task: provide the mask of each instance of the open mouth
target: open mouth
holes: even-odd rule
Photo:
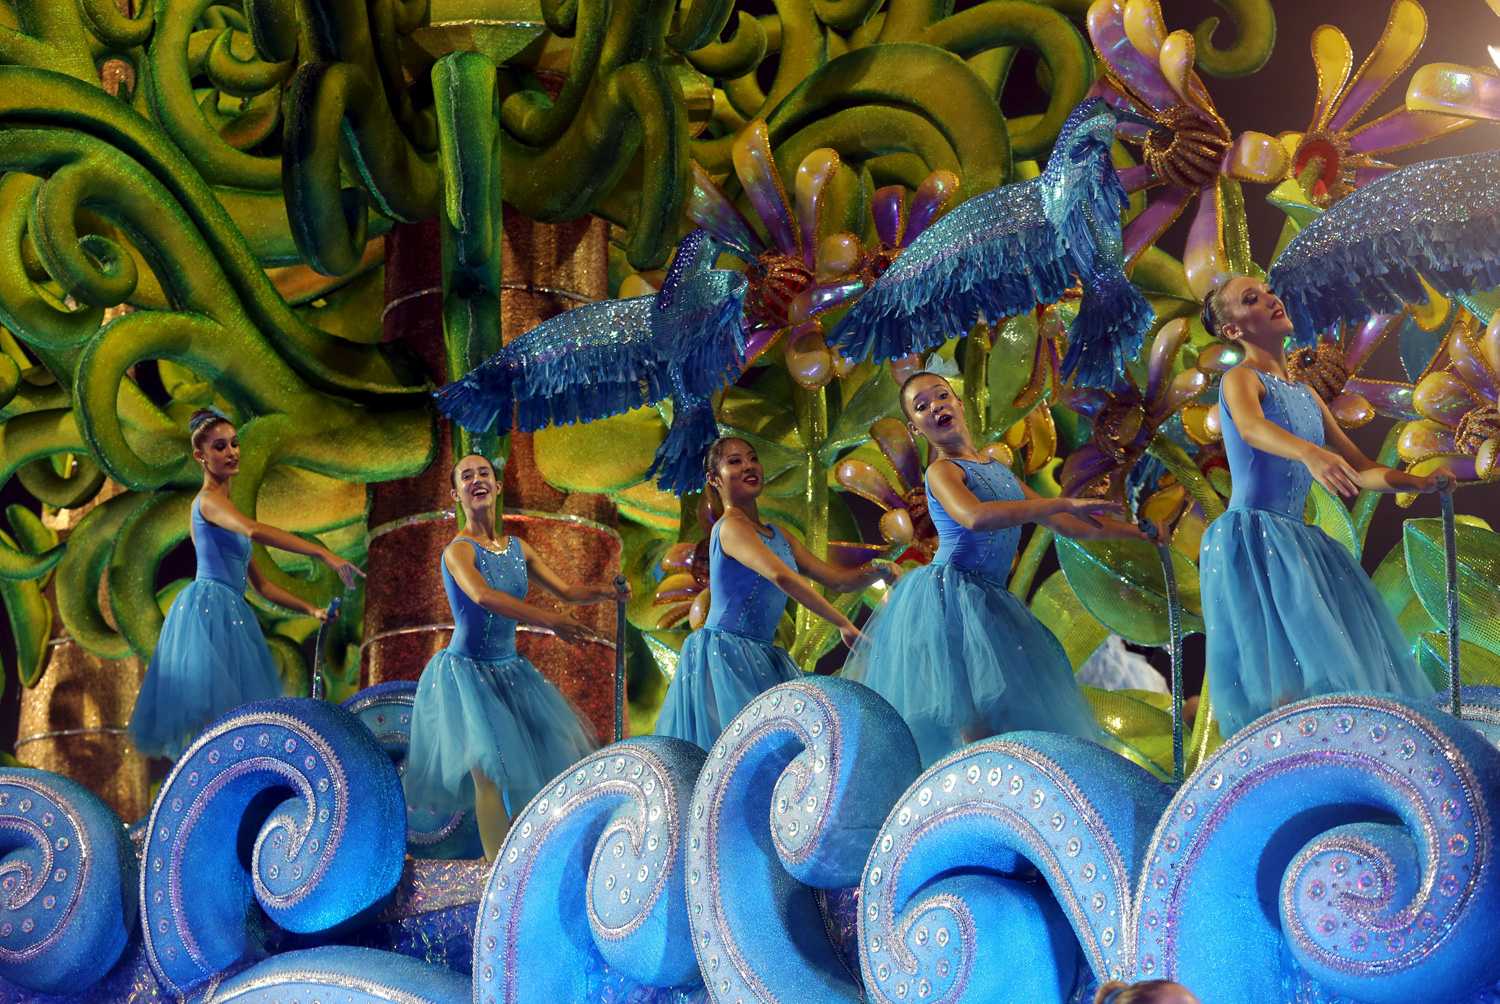
[[[742,478],[742,483],[749,485],[756,485],[760,484],[760,476],[757,474],[748,474]]]
[[[944,413],[937,416],[936,423],[940,428],[945,428],[952,424],[953,417],[950,413]]]
[[[1284,309],[1280,307],[1276,307],[1272,312],[1271,316],[1274,318],[1285,318],[1286,314]]]
[[[471,497],[478,498],[488,497],[490,493],[489,488],[482,486],[478,486],[471,490]]]

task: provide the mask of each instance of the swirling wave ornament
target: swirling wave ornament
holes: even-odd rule
[[[119,960],[137,918],[132,892],[135,879],[135,859],[118,819],[96,795],[66,777],[37,769],[0,769],[0,977],[20,986],[47,994],[71,994],[85,989],[100,980]]]
[[[280,954],[224,982],[208,1000],[206,1004],[280,1004],[291,1001],[336,1001],[340,1004],[467,1004],[472,998],[471,982],[451,970],[394,953],[346,946],[332,946]]]
[[[392,681],[361,690],[341,704],[369,729],[394,764],[398,775],[403,774],[410,740],[410,714],[417,687],[416,681]],[[406,848],[411,857],[423,859],[464,859],[481,857],[483,853],[473,813],[468,811],[443,813],[407,806]]]
[[[259,946],[255,905],[277,926],[296,933],[331,932],[358,921],[383,905],[400,880],[405,853],[405,805],[395,768],[367,728],[345,709],[313,699],[284,698],[245,705],[208,728],[180,758],[154,804],[142,860],[140,889],[145,945],[152,968],[165,988],[181,995],[211,980]]]
[[[1486,686],[1465,686],[1460,689],[1460,714],[1465,723],[1486,737],[1492,745],[1500,747],[1500,687]],[[1445,690],[1434,698],[1433,706],[1445,710],[1449,695]]]
[[[629,979],[655,988],[697,984],[697,964],[690,939],[683,873],[684,811],[705,755],[692,743],[666,737],[649,736],[605,747],[559,777],[516,816],[490,876],[475,933],[474,1004],[587,1000],[589,973],[601,970],[600,960]]]
[[[1081,958],[1101,981],[1134,971],[1134,881],[1155,824],[1171,796],[1171,790],[1135,764],[1099,746],[1074,737],[1040,732],[1018,732],[968,746],[930,768],[893,809],[868,860],[862,882],[859,947],[866,988],[871,1002],[926,1001],[947,1004],[978,998],[1061,1003],[1074,989]]]
[[[872,690],[842,678],[809,677],[765,691],[730,724],[712,750],[694,791],[688,853],[688,901],[700,968],[717,1004],[854,1002],[862,999],[857,978],[846,970],[828,936],[826,920],[810,887],[840,890],[857,884],[868,852],[890,808],[921,770],[914,739],[894,709]]]
[[[1463,1000],[1500,974],[1500,945],[1494,937],[1500,909],[1494,875],[1496,849],[1491,814],[1500,802],[1500,753],[1468,725],[1434,709],[1384,696],[1356,694],[1309,699],[1263,717],[1209,758],[1179,791],[1157,829],[1140,889],[1139,976],[1180,979],[1206,1000],[1235,1004],[1281,1000],[1282,951],[1286,950],[1329,997],[1335,993],[1370,1004]]]

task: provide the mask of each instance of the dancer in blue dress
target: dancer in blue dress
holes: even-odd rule
[[[962,401],[942,375],[921,371],[904,381],[900,399],[913,433],[927,438],[932,456],[926,475],[927,510],[940,536],[934,561],[906,575],[865,627],[865,639],[855,646],[842,675],[865,683],[892,703],[911,729],[926,767],[963,745],[1000,733],[1025,729],[1065,733],[1100,742],[1107,740],[1080,692],[1060,641],[1005,587],[1024,523],[1037,522],[1064,536],[1081,539],[1146,539],[1136,527],[1101,515],[1120,512],[1119,505],[1098,499],[1044,498],[1020,482],[1006,465],[979,455],[964,420]]]
[[[572,616],[525,603],[529,577],[566,604],[587,605],[629,598],[611,585],[594,586],[566,583],[523,541],[500,531],[499,487],[492,463],[480,454],[470,454],[460,460],[451,473],[452,495],[464,513],[463,527],[442,554],[442,577],[456,626],[448,647],[433,656],[423,670],[413,704],[410,741],[402,783],[410,806],[450,811],[474,806],[485,856],[492,861],[508,831],[511,814],[522,809],[543,786],[598,747],[597,735],[564,696],[514,646],[517,623],[541,626],[571,645],[598,638]]]
[[[1205,531],[1200,560],[1201,598],[1207,632],[1208,693],[1228,736],[1279,706],[1314,695],[1362,690],[1424,698],[1434,690],[1411,656],[1406,640],[1376,589],[1349,552],[1320,529],[1304,523],[1306,496],[1314,480],[1336,494],[1351,499],[1361,488],[1379,492],[1435,492],[1444,470],[1422,478],[1371,462],[1346,436],[1319,395],[1289,378],[1284,343],[1294,330],[1279,299],[1258,279],[1239,275],[1213,289],[1205,303],[1204,322],[1210,332],[1242,347],[1245,361],[1222,378],[1220,408],[1223,438],[1233,484],[1229,508]]]
[[[328,565],[348,588],[363,572],[326,548],[242,515],[230,498],[230,480],[239,472],[239,441],[234,426],[218,409],[199,409],[188,423],[194,457],[203,469],[203,487],[192,504],[190,530],[197,561],[196,577],[177,594],[167,615],[127,727],[139,753],[176,759],[206,725],[244,703],[283,696],[282,684],[253,610],[244,598],[247,583],[272,604],[325,620],[329,614],[270,582],[252,560],[253,542],[316,558]]]
[[[721,514],[710,531],[710,609],[704,625],[685,640],[654,733],[682,738],[708,749],[734,717],[761,692],[802,675],[794,661],[772,641],[789,597],[836,626],[846,644],[854,644],[860,634],[851,621],[837,610],[797,572],[832,590],[846,593],[861,590],[877,581],[894,581],[899,572],[894,566],[869,564],[853,569],[836,568],[821,560],[776,525],[762,522],[756,503],[762,489],[763,470],[752,446],[736,437],[721,437],[706,450],[704,465],[710,502]]]

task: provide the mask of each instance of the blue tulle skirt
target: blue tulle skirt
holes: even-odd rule
[[[1407,642],[1375,587],[1347,550],[1320,529],[1267,509],[1233,508],[1216,519],[1204,534],[1200,564],[1201,597],[1207,633],[1207,672],[1210,697],[1226,738],[1277,707],[1308,697],[1351,691],[1378,691],[1422,699],[1434,690],[1412,657]]]
[[[675,672],[655,726],[654,734],[673,736],[709,749],[723,730],[756,696],[782,683],[797,679],[803,675],[787,653],[776,645],[723,629],[704,627],[690,634],[683,644]]]
[[[1002,586],[945,563],[925,565],[905,575],[863,629],[865,639],[857,644],[841,674],[870,686],[895,707],[914,734],[925,768],[966,743],[1015,730],[1035,730],[1069,734],[1101,743],[1105,736],[1077,687],[1069,661],[1059,641],[1022,602]]]
[[[177,758],[199,732],[219,717],[246,703],[283,697],[283,686],[256,616],[244,597],[223,583],[209,579],[196,579],[180,591],[170,607],[127,727],[138,751],[145,755]]]
[[[477,767],[502,792],[509,813],[518,812],[549,782],[599,747],[597,735],[565,697],[530,662],[520,655],[494,661],[472,659],[445,649],[432,656],[422,672],[413,706],[409,748],[402,780],[409,806],[447,812],[474,806],[474,786],[470,772]]]

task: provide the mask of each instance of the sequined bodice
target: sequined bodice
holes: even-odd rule
[[[468,597],[457,584],[444,561],[442,565],[442,577],[455,624],[455,630],[447,648],[454,653],[477,660],[494,661],[516,656],[515,639],[517,621],[490,612]],[[492,552],[467,539],[456,540],[448,547],[470,545],[476,556],[476,566],[488,586],[518,599],[524,599],[528,587],[527,570],[521,545],[511,537],[505,550],[499,553]]]
[[[710,533],[710,608],[704,626],[727,630],[766,642],[771,642],[786,606],[787,595],[770,581],[723,552],[719,540],[720,520]],[[791,546],[780,528],[773,525],[770,538],[762,537],[767,546],[789,568],[796,569]]]
[[[194,501],[191,510],[191,533],[196,554],[196,579],[211,580],[222,584],[243,595],[247,585],[247,574],[253,547],[250,538],[206,521],[200,510],[201,493]]]
[[[1306,498],[1312,482],[1311,474],[1305,464],[1256,449],[1244,441],[1226,404],[1221,400],[1220,408],[1223,440],[1232,478],[1231,508],[1254,508],[1274,511],[1302,521]],[[1255,371],[1267,392],[1261,404],[1265,419],[1318,447],[1324,444],[1323,417],[1311,389],[1303,384],[1290,382],[1271,374]]]
[[[1007,578],[1020,538],[1020,526],[990,531],[975,531],[965,528],[949,515],[929,487],[926,494],[929,514],[938,533],[940,544],[933,563],[950,563],[963,570],[1000,584]],[[1007,466],[997,461],[982,463],[965,460],[948,460],[964,469],[968,488],[980,502],[1024,500],[1025,494],[1018,480]]]

